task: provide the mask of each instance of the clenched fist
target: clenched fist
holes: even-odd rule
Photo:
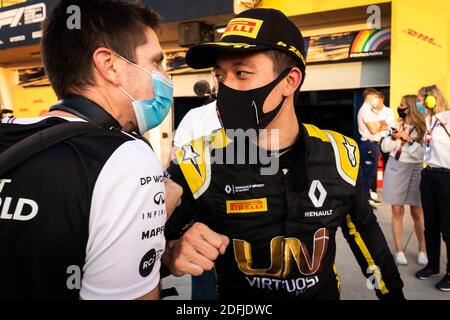
[[[214,266],[214,262],[220,254],[224,254],[229,242],[228,237],[215,232],[202,223],[196,223],[178,240],[168,241],[163,258],[163,262],[170,270],[174,276],[182,276],[186,274],[197,276],[201,275],[205,270],[211,270]]]

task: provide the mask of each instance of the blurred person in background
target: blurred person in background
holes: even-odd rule
[[[358,127],[361,138],[360,145],[361,157],[362,177],[363,189],[367,199],[371,201],[370,194],[371,186],[376,176],[377,163],[380,152],[380,143],[382,138],[387,134],[389,126],[387,121],[391,121],[388,110],[384,105],[384,95],[377,90],[373,89],[367,89],[365,102],[358,113]],[[373,206],[374,202],[370,201]]]
[[[14,118],[13,117],[13,110],[2,108],[0,108],[0,123],[1,121],[2,120],[7,118],[8,119]]]
[[[381,109],[379,117],[380,119],[385,120],[389,127],[394,123],[394,111],[390,107],[385,104],[386,99],[383,91],[378,91],[377,89],[376,94],[379,99],[379,104],[380,104],[379,108]],[[381,205],[381,201],[379,200],[378,193],[377,188],[378,190],[378,175],[376,170],[376,172],[370,188],[370,197],[369,201],[372,206],[376,206]],[[389,158],[389,153],[386,153],[382,150],[380,150],[380,155],[382,159],[383,167],[385,169],[387,162]],[[388,129],[380,133],[381,138],[380,139],[380,144],[382,140],[383,142],[384,137],[389,134],[389,128]],[[376,167],[378,168],[378,158]]]
[[[217,78],[214,72],[211,72],[211,81],[214,85],[211,89],[209,82],[202,80],[197,82],[194,86],[194,91],[198,97],[206,98],[203,106],[191,109],[182,119],[176,131],[174,138],[174,153],[176,148],[181,148],[188,143],[205,135],[205,133],[211,132],[216,128],[221,126],[220,121],[217,116],[217,98],[216,93],[218,86]],[[218,295],[216,285],[216,278],[215,269],[205,271],[201,276],[192,276],[191,297],[192,300],[218,300]]]
[[[424,103],[424,97],[426,93],[426,87],[422,87],[419,91],[418,96],[418,100],[416,106],[418,110],[423,116],[425,118],[428,114],[427,109]]]
[[[417,100],[417,96],[413,95],[407,95],[402,98],[400,106],[398,108],[399,120],[391,126],[391,134],[384,138],[381,145],[382,151],[390,154],[386,167],[383,188],[384,202],[392,205],[392,230],[395,243],[395,258],[398,265],[407,265],[408,261],[405,255],[402,241],[403,229],[403,219],[405,211],[405,205],[409,205],[411,214],[413,218],[415,231],[419,245],[418,258],[418,263],[425,266],[428,262],[426,254],[424,235],[424,221],[419,189],[420,183],[420,173],[423,167],[423,159],[425,152],[425,148],[423,144],[423,140],[426,130],[425,120],[416,107]]]
[[[370,103],[373,98],[373,95],[376,95],[378,91],[376,89],[372,88],[366,88],[363,92],[363,96],[364,102],[362,107],[367,107],[367,105],[370,109]],[[375,190],[373,182],[372,184],[369,191],[369,200],[371,204],[373,207],[381,204],[381,201],[378,200],[378,197],[376,185],[376,174],[374,179],[375,183]]]
[[[425,137],[425,144],[426,146],[425,157],[426,168],[422,171],[422,177],[420,186],[422,205],[423,205],[425,222],[425,234],[426,248],[429,261],[426,267],[416,273],[416,277],[423,280],[439,275],[440,271],[441,233],[447,249],[447,267],[445,275],[436,285],[437,289],[443,291],[450,292],[450,172],[450,109],[447,101],[442,92],[435,84],[428,87],[422,88],[419,92],[419,104],[424,105],[427,109],[428,114],[426,120],[427,131]]]

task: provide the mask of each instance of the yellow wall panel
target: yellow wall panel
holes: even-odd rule
[[[16,117],[35,117],[47,112],[50,106],[56,103],[58,100],[53,90],[50,86],[28,88],[24,88],[18,85],[18,76],[16,70],[4,68],[0,70],[1,94],[4,108],[12,108]]]
[[[26,2],[26,0],[4,0],[0,1],[0,7],[5,7],[13,5],[20,3]]]
[[[450,91],[449,74],[450,66],[448,62],[450,57],[449,48],[449,34],[450,2],[442,0],[430,0],[426,1],[410,0],[394,0],[392,4],[392,45],[391,68],[391,106],[398,107],[401,97],[406,94],[416,94],[421,87],[433,84],[439,85],[445,92],[448,98]]]
[[[15,105],[14,108],[14,115],[17,117],[33,117],[42,115],[45,113],[47,113],[49,108],[58,101],[58,100],[53,90],[49,85],[44,87],[31,88],[23,89],[17,89],[14,91],[13,100]]]

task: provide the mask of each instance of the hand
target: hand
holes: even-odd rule
[[[394,141],[400,139],[402,136],[403,131],[393,131],[392,133],[392,137]]]
[[[413,140],[405,131],[401,131],[400,133],[400,137],[403,141],[408,142],[414,141]]]
[[[228,237],[214,232],[205,225],[201,223],[195,223],[179,240],[169,241],[166,247],[166,251],[163,257],[163,262],[170,270],[174,276],[182,276],[186,274],[197,276],[201,275],[205,270],[211,270],[214,266],[214,262],[220,254],[224,254],[229,242]]]
[[[170,179],[165,177],[164,181],[165,185],[165,200],[167,216],[167,221],[170,217],[170,216],[176,208],[177,207],[181,204],[181,197],[183,193],[183,191],[182,187]]]
[[[388,129],[389,127],[386,121],[385,120],[381,120],[380,123],[380,131],[384,131]]]

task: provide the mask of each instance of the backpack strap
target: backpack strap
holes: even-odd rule
[[[37,154],[61,142],[77,136],[81,136],[90,132],[98,131],[99,128],[91,124],[83,122],[69,122],[50,127],[35,133],[17,143],[0,153],[0,177],[4,176],[9,171],[23,163]]]

